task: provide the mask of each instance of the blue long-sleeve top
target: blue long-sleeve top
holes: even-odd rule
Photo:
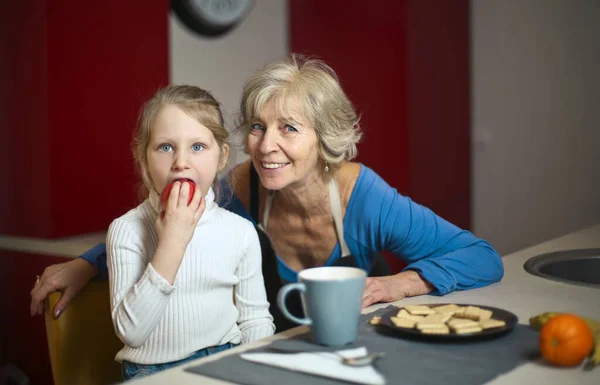
[[[348,203],[344,219],[344,238],[351,254],[355,257],[360,268],[369,271],[376,254],[382,251],[389,251],[408,264],[403,270],[414,270],[434,286],[433,294],[443,295],[452,291],[470,289],[484,286],[499,281],[503,276],[503,263],[497,252],[485,241],[437,216],[429,209],[400,194],[371,169],[361,164],[361,170]],[[107,278],[105,244],[100,244],[80,256],[98,268],[100,278]],[[234,194],[223,207],[252,221],[251,216]],[[297,272],[289,268],[281,259],[277,257],[279,273],[283,281],[293,282],[297,281]],[[341,251],[339,241],[325,265],[330,265],[341,256]]]

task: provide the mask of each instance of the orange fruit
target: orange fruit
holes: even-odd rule
[[[578,366],[591,352],[594,345],[594,340],[592,332],[584,320],[577,316],[572,314],[560,314],[549,320],[541,329],[539,337],[541,353],[545,359],[553,365],[562,366]]]

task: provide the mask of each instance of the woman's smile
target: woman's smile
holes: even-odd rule
[[[288,165],[289,163],[290,162],[284,163],[279,163],[265,162],[261,162],[261,166],[266,169],[271,170],[275,170],[280,169]]]

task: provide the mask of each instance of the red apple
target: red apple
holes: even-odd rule
[[[165,187],[162,192],[160,201],[162,210],[166,210],[166,207],[169,196],[174,184],[176,181],[185,182],[189,183],[190,188],[189,191],[189,195],[187,204],[189,205],[191,203],[195,190],[195,182],[190,179],[177,179]]]

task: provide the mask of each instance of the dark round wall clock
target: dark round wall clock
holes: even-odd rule
[[[252,8],[255,0],[171,0],[171,7],[179,19],[189,28],[193,31],[203,36],[216,37],[226,33],[236,26],[239,22],[245,18]]]

